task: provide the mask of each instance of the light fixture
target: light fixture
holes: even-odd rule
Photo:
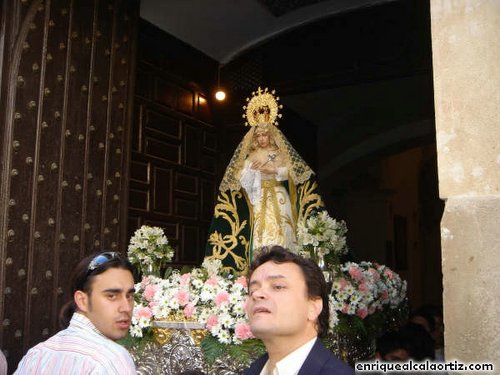
[[[220,73],[221,67],[219,64],[217,72],[217,89],[215,93],[215,96],[216,100],[220,101],[224,101],[226,97],[226,93],[225,92],[220,86]]]
[[[225,100],[226,95],[224,91],[221,89],[219,87],[215,94],[215,98],[219,101],[221,101]]]

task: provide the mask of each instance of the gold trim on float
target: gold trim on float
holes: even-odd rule
[[[187,318],[181,313],[178,312],[170,314],[166,319],[155,320],[153,323],[153,334],[156,342],[162,346],[171,341],[175,331],[179,331],[183,330],[188,332],[195,345],[199,346],[203,340],[208,335],[209,331],[205,327],[205,325],[191,318]]]

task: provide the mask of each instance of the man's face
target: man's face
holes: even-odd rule
[[[249,295],[246,305],[246,310],[252,331],[255,336],[264,340],[268,338],[284,337],[301,339],[305,337],[313,337],[316,333],[316,320],[322,308],[322,299],[312,300],[308,298],[304,276],[299,266],[293,263],[285,263],[279,264],[269,261],[260,266],[253,272],[249,284]]]
[[[111,268],[94,277],[91,287],[91,291],[90,295],[80,291],[76,291],[75,295],[80,292],[81,304],[77,302],[80,310],[95,326],[103,335],[113,340],[118,340],[126,336],[131,322],[131,317],[134,304],[134,282],[132,274],[128,270],[116,268]]]

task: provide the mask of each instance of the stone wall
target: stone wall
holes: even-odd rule
[[[500,220],[500,109],[500,45],[498,34],[500,27],[500,1],[464,0],[460,1],[440,0],[431,2],[432,38],[436,124],[440,197],[447,200],[441,225],[444,285],[445,354],[447,359],[456,359],[462,362],[495,361],[498,369],[500,354],[500,321],[498,317],[500,281],[500,244],[497,237]]]

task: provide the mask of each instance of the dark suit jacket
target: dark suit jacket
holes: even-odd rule
[[[298,374],[299,375],[351,375],[355,374],[355,370],[347,364],[336,357],[335,357],[333,353],[324,347],[321,341],[318,338],[302,366]],[[244,375],[259,375],[261,371],[268,359],[268,355],[266,354],[253,362],[249,368],[244,371]]]

